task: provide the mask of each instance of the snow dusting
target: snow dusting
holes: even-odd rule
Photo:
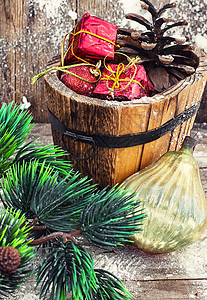
[[[122,6],[124,14],[131,13],[135,13],[140,14],[147,19],[151,20],[151,15],[146,11],[141,8],[141,1],[133,0],[127,1],[129,0],[119,0],[119,1]],[[145,27],[137,23],[130,20],[128,20],[125,18],[124,18],[120,20],[117,20],[120,27],[130,27],[134,29],[145,29]]]
[[[77,17],[77,13],[71,10],[69,10],[68,13],[69,17],[70,16],[72,20],[76,20],[78,16]]]
[[[26,97],[27,96],[23,96],[22,101],[23,102],[20,106],[20,108],[21,110],[26,109],[28,109],[31,105],[30,101],[29,103],[28,101]]]
[[[42,11],[46,10],[46,14],[48,18],[53,18],[59,14],[61,13],[61,11],[66,4],[67,6],[67,1],[65,0],[36,0],[32,1],[39,5],[39,7]],[[67,12],[67,16],[68,14],[74,21],[77,17],[77,13],[70,10]]]
[[[197,34],[194,39],[195,40],[195,44],[196,44],[198,48],[203,49],[207,54],[207,37],[202,36],[201,34]]]

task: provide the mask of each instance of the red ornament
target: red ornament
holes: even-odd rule
[[[79,94],[84,95],[90,96],[92,93],[95,87],[97,80],[96,78],[90,71],[91,68],[94,69],[93,67],[86,65],[79,65],[81,66],[76,66],[66,69],[70,72],[80,77],[81,78],[78,78],[71,74],[63,72],[61,75],[60,80],[68,87],[72,90]],[[91,82],[87,82],[83,81],[86,80]]]

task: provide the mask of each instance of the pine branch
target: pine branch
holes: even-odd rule
[[[3,178],[2,186],[3,192],[3,196],[0,195],[5,207],[14,207],[21,210],[25,214],[28,219],[38,217],[39,221],[50,229],[56,231],[62,231],[67,232],[79,227],[79,220],[82,209],[89,201],[94,190],[94,186],[90,185],[90,181],[86,178],[79,178],[79,173],[76,173],[71,169],[69,173],[64,178],[56,171],[44,162],[39,165],[39,161],[32,162],[13,165],[7,174]]]
[[[72,299],[77,300],[102,300],[122,300],[128,300],[133,298],[131,294],[126,290],[122,282],[115,276],[109,272],[101,269],[94,269],[94,263],[92,257],[82,246],[73,244],[70,240],[66,244],[59,242],[54,245],[54,250],[48,253],[48,254],[39,268],[37,276],[37,285],[41,284],[40,289],[40,296],[43,300],[49,292],[50,293],[49,300],[58,299],[66,300],[69,293],[72,292]]]
[[[18,151],[15,157],[14,162],[14,163],[18,163],[21,164],[24,162],[28,162],[36,160],[38,160],[40,166],[43,162],[45,165],[49,165],[59,172],[62,176],[66,176],[72,169],[72,164],[68,161],[63,161],[62,158],[67,153],[59,147],[57,146],[52,145],[48,145],[44,146],[39,144],[33,144],[38,140],[34,140],[24,145],[18,150]]]
[[[3,176],[1,184],[3,191],[3,195],[4,196],[0,195],[2,201],[5,207],[13,207],[16,209],[22,210],[20,211],[25,214],[28,219],[35,217],[33,212],[31,211],[30,207],[32,199],[35,197],[34,192],[38,184],[43,185],[49,179],[51,174],[53,170],[49,166],[45,168],[44,164],[40,167],[37,160],[36,162],[26,163],[24,161],[22,165],[18,164],[14,164],[7,173],[7,174]]]
[[[10,159],[15,152],[17,147],[15,140],[15,136],[11,136],[13,135],[9,132],[4,132],[4,129],[0,128],[0,178],[4,172],[9,168],[12,163],[12,160]]]
[[[0,195],[5,207],[11,209],[4,214],[0,212],[0,255],[12,251],[16,264],[8,268],[10,275],[0,272],[0,294],[4,295],[16,289],[27,277],[32,272],[25,267],[34,255],[32,245],[39,245],[50,241],[52,245],[52,250],[45,259],[39,270],[37,278],[38,285],[42,280],[40,297],[44,299],[49,292],[51,299],[67,299],[67,292],[72,292],[73,299],[131,299],[131,295],[125,290],[120,280],[113,275],[103,270],[94,270],[94,264],[90,254],[80,246],[73,243],[77,242],[74,237],[82,233],[91,242],[100,247],[108,247],[128,241],[130,236],[138,232],[144,215],[137,202],[133,200],[133,195],[128,195],[119,189],[97,191],[87,178],[79,178],[79,173],[75,173],[69,163],[58,159],[65,154],[61,149],[51,146],[34,145],[34,141],[24,144],[31,127],[32,117],[15,105],[11,104],[7,106],[3,105],[0,111],[0,172],[9,171],[3,175],[1,183],[4,195]],[[34,240],[28,237],[34,232],[38,232],[38,239]],[[26,219],[34,218],[32,222],[28,223]],[[13,212],[13,208],[20,209],[17,213]],[[21,255],[21,265],[18,260],[18,255]],[[59,242],[61,237],[64,242]],[[0,268],[5,265],[0,263]]]
[[[32,118],[30,114],[26,111],[21,109],[21,107],[11,103],[7,106],[4,102],[0,110],[0,174],[4,173],[10,166],[13,162],[14,159],[12,157],[18,150],[18,148],[22,146],[26,139],[33,125],[31,125]]]
[[[45,230],[48,228],[44,225],[39,225],[35,226],[31,229],[34,231],[40,231]]]
[[[80,220],[80,228],[83,235],[92,243],[98,247],[104,248],[113,247],[111,246],[121,245],[125,242],[129,241],[130,237],[141,230],[142,221],[145,216],[142,209],[140,209],[140,203],[134,200],[134,194],[128,195],[126,191],[121,190],[121,188],[116,188],[114,187],[108,191],[105,189],[95,194],[89,204],[85,206],[81,213]]]
[[[72,166],[68,161],[64,161],[60,159],[62,157],[67,154],[62,149],[56,146],[51,145],[43,146],[33,144],[38,140],[34,140],[30,142],[25,144],[26,139],[34,126],[31,122],[33,117],[25,110],[15,104],[11,103],[7,106],[4,102],[0,110],[0,174],[2,174],[12,165],[16,163],[23,163],[23,161],[39,160],[40,165],[45,160],[45,164],[49,164],[55,168],[63,176],[67,175],[70,170],[71,170]]]
[[[42,245],[55,238],[59,237],[63,237],[63,243],[66,243],[69,238],[73,243],[77,243],[77,242],[74,237],[74,236],[81,235],[81,231],[80,230],[76,230],[68,233],[60,232],[55,232],[41,238],[34,240],[31,243],[30,241],[30,246],[35,246]]]
[[[7,106],[4,102],[0,110],[0,127],[4,129],[4,133],[8,131],[14,136],[15,136],[15,141],[18,147],[22,145],[28,136],[29,133],[34,126],[34,125],[31,124],[32,119],[33,119],[31,115],[27,110],[23,109],[22,110],[20,105],[18,106],[12,102],[8,105]]]
[[[42,187],[38,185],[35,194],[36,196],[31,203],[30,208],[34,213],[39,218],[40,222],[47,226],[49,229],[67,232],[73,230],[79,226],[79,222],[80,216],[82,209],[90,200],[90,196],[94,189],[94,187],[88,184],[90,181],[86,178],[79,178],[79,173],[75,173],[71,177],[70,174],[63,179],[59,181],[57,177],[53,176],[53,178],[49,179]]]
[[[122,284],[121,280],[111,273],[105,270],[99,269],[95,269],[95,273],[97,278],[98,284],[97,282],[98,288],[96,293],[94,293],[94,297],[93,299],[99,300],[103,299],[114,300],[119,300],[123,299],[124,300],[128,300],[134,298],[125,288],[123,282]]]
[[[39,269],[37,276],[37,286],[42,282],[40,289],[40,297],[45,300],[47,293],[50,293],[50,300],[57,299],[67,299],[67,293],[72,292],[73,299],[83,300],[84,299],[89,300],[93,299],[93,291],[97,289],[97,282],[96,276],[94,270],[94,264],[93,260],[88,252],[83,248],[79,245],[76,245],[69,241],[66,243],[58,243],[54,245],[54,250],[50,252],[44,260]]]

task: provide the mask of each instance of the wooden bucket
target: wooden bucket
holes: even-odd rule
[[[100,187],[111,186],[120,183],[130,175],[151,164],[167,151],[179,149],[185,136],[190,134],[200,102],[201,101],[207,78],[207,56],[202,53],[199,65],[195,73],[181,81],[167,90],[148,99],[133,101],[126,101],[120,102],[103,100],[88,97],[77,94],[64,85],[59,79],[56,73],[50,73],[45,76],[45,80],[47,93],[47,102],[52,129],[54,144],[58,145],[73,154],[66,157],[66,159],[71,161],[75,169],[80,171],[83,177],[86,175],[93,179],[94,183],[99,183]],[[97,139],[104,139],[101,146],[96,143]],[[133,145],[133,140],[138,141],[138,145]],[[114,144],[122,148],[115,147],[110,148]],[[129,141],[130,147],[127,146],[127,141]],[[122,138],[124,147],[121,146]]]

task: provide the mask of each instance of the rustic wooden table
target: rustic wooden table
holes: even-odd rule
[[[168,254],[150,255],[139,250],[132,245],[127,245],[124,247],[118,247],[109,252],[92,247],[84,241],[83,242],[85,247],[93,256],[97,268],[103,268],[118,276],[126,285],[127,289],[133,294],[136,300],[152,300],[156,299],[160,300],[189,299],[207,300],[207,294],[207,232],[195,243],[178,251]],[[207,126],[202,124],[202,126],[194,126],[191,136],[196,138],[198,143],[194,152],[194,156],[197,160],[200,168],[200,172],[203,186],[207,196]],[[51,129],[49,124],[37,124],[31,133],[31,138],[41,137],[39,142],[45,144],[52,143]],[[28,299],[26,298],[14,298],[17,299]]]

